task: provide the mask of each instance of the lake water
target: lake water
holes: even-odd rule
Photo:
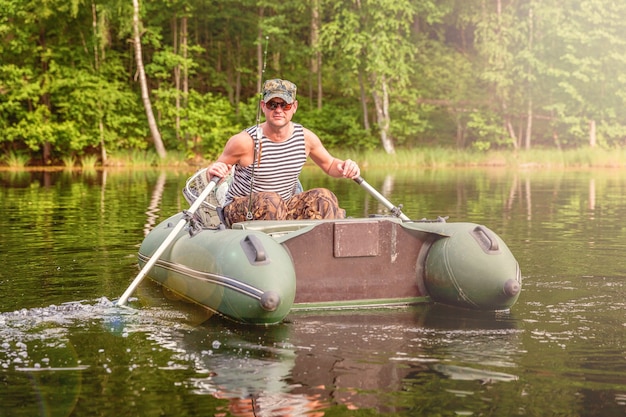
[[[148,281],[142,283],[126,309],[113,304],[138,273],[136,254],[143,237],[156,223],[187,207],[180,191],[191,172],[122,170],[75,172],[0,172],[0,416],[367,416],[626,416],[626,226],[626,171],[515,171],[474,169],[397,172],[364,171],[365,179],[413,219],[449,216],[448,221],[468,221],[486,225],[502,237],[520,263],[524,282],[521,296],[510,312],[480,313],[433,305],[387,310],[291,315],[285,323],[261,329],[224,323],[191,305],[176,300]],[[305,188],[324,185],[335,191],[348,214],[355,217],[386,211],[367,192],[351,181],[330,179],[307,170],[302,178]]]

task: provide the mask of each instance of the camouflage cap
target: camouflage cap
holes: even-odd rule
[[[279,98],[283,99],[287,103],[292,103],[295,101],[297,88],[295,84],[291,82],[286,80],[276,79],[272,79],[265,82],[263,88],[263,101],[267,102],[273,98]]]

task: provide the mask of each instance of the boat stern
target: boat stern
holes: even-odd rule
[[[514,256],[501,238],[487,227],[470,223],[451,223],[438,226],[443,236],[432,243],[426,259],[423,278],[426,289],[433,300],[445,304],[480,310],[507,310],[516,302],[521,291],[522,283],[520,267]]]

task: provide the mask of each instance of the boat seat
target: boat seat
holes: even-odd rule
[[[235,223],[231,226],[232,229],[260,231],[267,234],[284,233],[303,229],[309,227],[314,226],[315,224],[320,222],[320,220],[265,220],[261,221],[247,221]]]
[[[249,230],[263,231],[268,233],[272,231],[292,231],[297,230],[322,223],[327,222],[356,223],[379,221],[388,221],[396,223],[404,223],[401,219],[394,217],[351,218],[337,219],[312,219],[290,220],[258,220],[246,221],[235,223],[231,226],[232,229]]]

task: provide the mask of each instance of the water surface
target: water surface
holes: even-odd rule
[[[387,310],[292,315],[284,324],[263,328],[231,325],[173,297],[149,282],[142,283],[127,309],[113,305],[137,274],[136,254],[143,237],[156,223],[188,206],[179,192],[190,172],[126,171],[0,173],[0,398],[0,416],[60,416],[333,415],[621,416],[626,414],[626,265],[622,255],[625,249],[626,173],[616,171],[413,170],[409,172],[364,172],[365,179],[413,219],[447,217],[449,221],[470,221],[486,225],[503,238],[520,263],[524,281],[521,297],[509,312],[479,313],[433,305]],[[334,190],[349,215],[356,217],[386,210],[354,182],[331,179],[307,170],[302,179],[305,187],[326,186]]]

